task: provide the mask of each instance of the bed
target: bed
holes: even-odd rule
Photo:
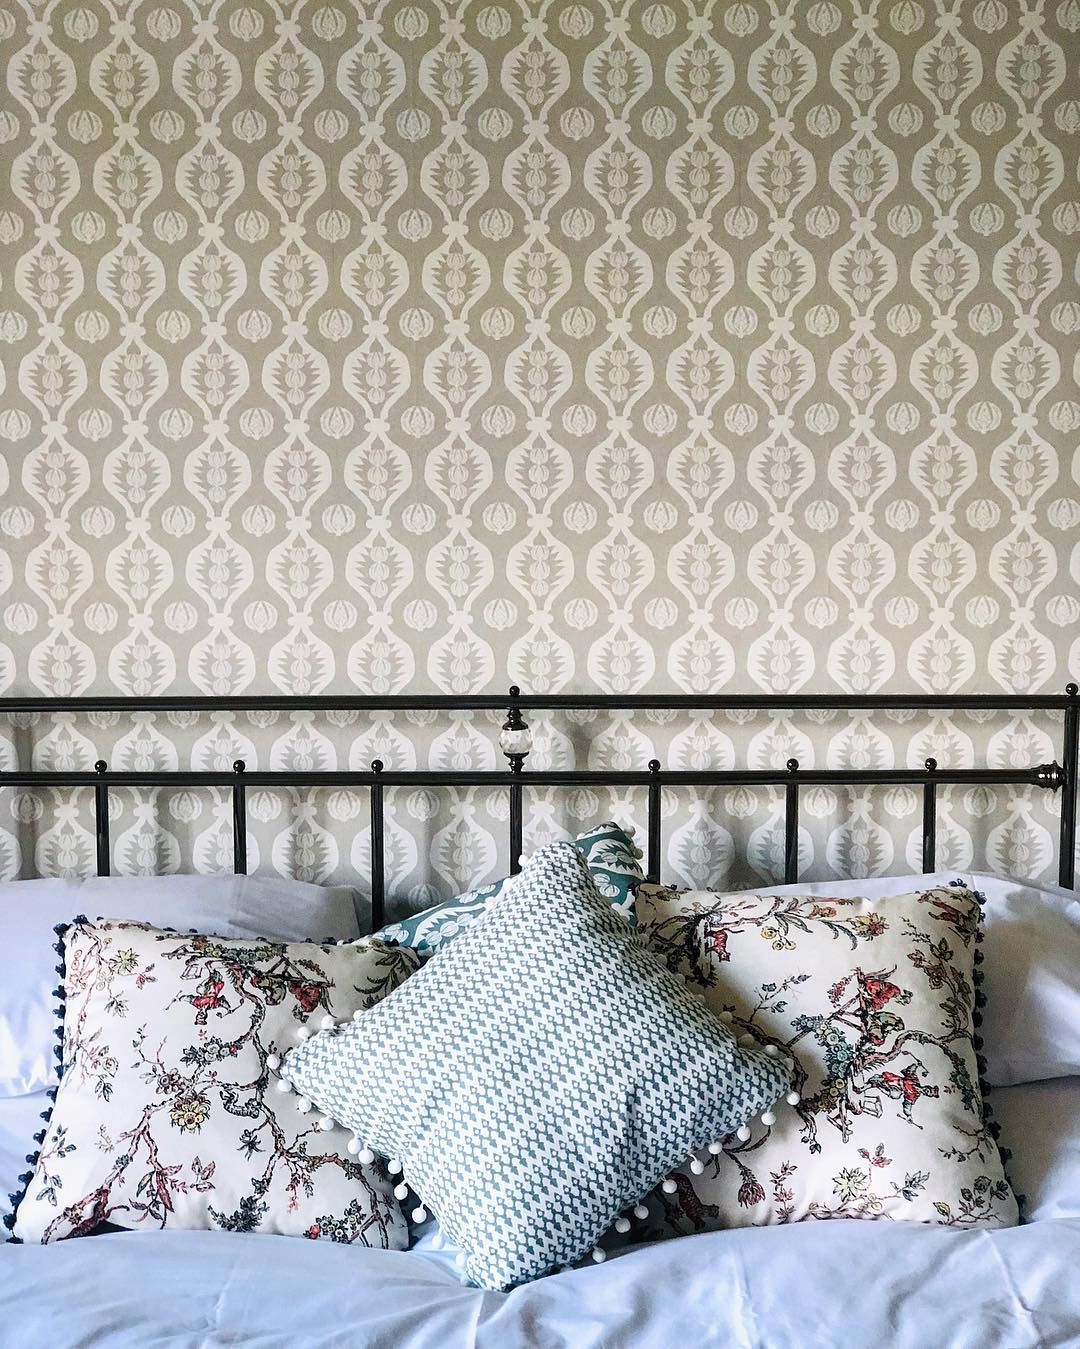
[[[522,795],[530,783],[644,786],[648,794],[647,871],[660,874],[661,787],[747,782],[781,787],[785,802],[785,881],[768,893],[859,894],[883,901],[912,887],[963,880],[986,897],[988,965],[1000,967],[999,989],[990,984],[988,1039],[1007,1021],[1025,1028],[993,1094],[1013,1187],[1024,1195],[1023,1225],[992,1231],[841,1219],[707,1233],[633,1246],[609,1260],[549,1275],[503,1293],[465,1286],[450,1246],[431,1221],[416,1226],[409,1251],[387,1251],[233,1232],[121,1231],[48,1245],[26,1244],[0,1247],[0,1344],[217,1345],[669,1345],[687,1337],[705,1344],[1080,1345],[1080,967],[1080,904],[1074,891],[1078,697],[1073,686],[1055,705],[1065,712],[1062,766],[847,771],[799,769],[664,772],[657,762],[640,771],[525,772],[524,712],[532,704],[513,689],[504,726],[505,772],[450,771],[260,774],[237,765],[232,772],[111,774],[103,763],[91,773],[21,771],[0,776],[0,785],[94,787],[99,874],[109,870],[108,791],[116,786],[215,785],[233,793],[236,873],[245,871],[244,790],[254,782],[336,783],[369,792],[372,830],[371,924],[381,926],[385,901],[381,842],[385,787],[405,784],[498,786],[509,790],[511,857],[522,850]],[[923,791],[924,811],[923,873],[849,882],[797,883],[798,790],[812,781],[909,782]],[[1029,886],[984,876],[935,871],[935,792],[948,783],[1022,783],[1061,792],[1060,885]],[[49,1101],[42,1092],[0,1099],[0,1194],[16,1189],[31,1134]],[[54,710],[55,700],[35,700],[35,710]],[[642,700],[650,705],[678,705],[679,699]]]

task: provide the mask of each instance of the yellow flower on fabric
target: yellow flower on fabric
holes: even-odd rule
[[[174,1125],[185,1132],[198,1132],[210,1114],[210,1101],[206,1096],[197,1093],[179,1098],[174,1102],[170,1115]]]

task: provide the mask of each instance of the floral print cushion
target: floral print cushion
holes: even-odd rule
[[[516,877],[507,877],[473,891],[465,893],[380,929],[375,935],[379,939],[416,950],[424,960],[460,935],[487,912],[489,905]],[[635,921],[634,893],[643,876],[639,861],[643,852],[634,844],[631,834],[614,822],[607,822],[573,839],[574,845],[585,858],[600,893],[633,925]]]
[[[224,938],[164,931],[136,922],[82,920],[61,932],[64,1011],[60,1085],[32,1172],[20,1178],[27,1187],[10,1224],[18,1241],[47,1242],[90,1233],[105,1223],[131,1229],[191,1228],[288,1234],[395,1249],[407,1246],[407,1226],[384,1170],[362,1165],[349,1152],[350,1133],[274,1088],[279,1057],[311,1031],[372,1006],[419,966],[413,952],[379,943],[324,945]]]
[[[725,1140],[722,1153],[708,1159],[701,1174],[681,1173],[675,1194],[655,1193],[649,1207],[659,1220],[648,1235],[836,1217],[910,1220],[964,1227],[1013,1226],[1019,1218],[980,1083],[978,964],[981,960],[980,896],[958,884],[884,899],[678,891],[646,883],[638,889],[639,927],[650,946],[752,1045],[778,1048],[794,1057],[794,1084],[803,1098],[795,1109]]]

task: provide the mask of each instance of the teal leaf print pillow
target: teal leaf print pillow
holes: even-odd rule
[[[507,877],[433,906],[417,914],[383,927],[373,935],[386,943],[409,947],[425,959],[458,937],[487,912],[489,906],[516,877]],[[613,822],[606,822],[574,839],[573,844],[586,860],[599,893],[633,926],[636,921],[634,910],[634,892],[644,876],[639,862],[643,852],[634,843],[630,832]]]

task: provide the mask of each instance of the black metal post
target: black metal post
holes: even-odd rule
[[[523,718],[517,701],[520,696],[520,688],[513,684],[509,690],[510,703],[507,716],[501,728],[500,744],[509,763],[511,773],[515,775],[509,789],[510,874],[514,875],[520,871],[520,859],[523,849],[523,793],[520,778],[528,749],[521,750],[520,745],[527,742],[528,725]]]
[[[797,781],[789,781],[785,789],[785,836],[784,859],[784,884],[792,884],[798,881],[798,825],[799,787]],[[788,773],[794,777],[799,768],[799,760],[792,758],[785,763]]]
[[[648,812],[647,816],[648,838],[648,863],[647,880],[658,883],[660,879],[661,857],[661,785],[658,777],[661,767],[660,761],[654,758],[649,761],[648,769],[652,779],[648,786]]]
[[[94,791],[95,797],[96,869],[98,876],[110,876],[111,860],[110,856],[109,807],[108,787],[106,783],[102,782],[95,785]],[[109,769],[106,760],[97,760],[94,766],[95,773],[100,777],[104,776]]]
[[[1076,683],[1070,681],[1065,690],[1068,700],[1064,715],[1063,763],[1064,781],[1062,790],[1059,850],[1059,883],[1066,888],[1074,888],[1075,879],[1076,828],[1078,777],[1080,769],[1080,689]]]
[[[382,760],[376,759],[370,764],[374,778],[370,790],[371,856],[371,930],[376,931],[384,925],[385,894],[384,847],[383,785],[380,778],[384,766]]]
[[[923,787],[922,861],[922,870],[924,874],[933,872],[936,868],[936,786],[932,780],[928,780]],[[925,771],[931,775],[937,770],[937,761],[932,757],[925,759]]]
[[[246,810],[246,789],[240,777],[245,771],[246,763],[238,758],[233,764],[233,771],[237,776],[237,783],[232,789],[233,857],[234,874],[247,875],[247,833]]]

